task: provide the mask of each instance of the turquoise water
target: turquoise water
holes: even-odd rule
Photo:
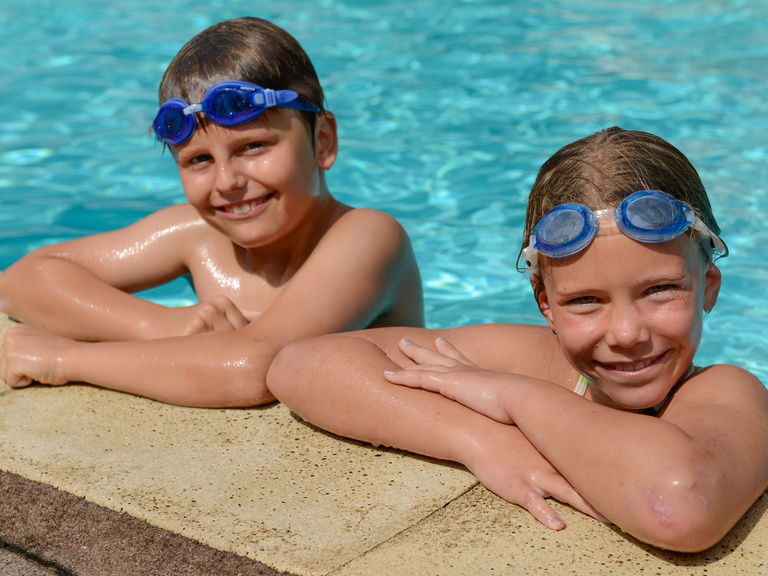
[[[768,92],[768,8],[763,0],[578,1],[532,2],[410,0],[406,2],[318,0],[247,3],[220,1],[153,2],[5,0],[0,7],[0,117],[0,270],[38,246],[122,226],[184,197],[171,159],[146,133],[156,108],[156,89],[164,68],[183,43],[200,30],[220,20],[247,14],[270,18],[296,36],[313,59],[340,124],[341,156],[329,175],[331,190],[345,202],[379,208],[399,218],[412,236],[423,273],[429,325],[439,326],[498,321],[540,322],[525,278],[514,270],[527,192],[541,163],[564,144],[610,125],[655,132],[683,150],[700,170],[732,255],[721,262],[725,280],[718,305],[706,320],[704,341],[698,359],[700,363],[728,362],[746,366],[768,383],[768,250],[768,147],[765,96]],[[183,304],[195,298],[182,282],[145,294],[163,303]]]

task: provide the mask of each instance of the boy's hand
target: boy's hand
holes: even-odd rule
[[[62,353],[78,343],[69,339],[41,332],[27,325],[18,325],[8,329],[5,334],[4,342],[0,351],[0,376],[11,388],[20,388],[35,382],[52,385],[60,385],[65,384],[69,381],[61,374],[60,359]]]
[[[249,321],[235,304],[228,297],[221,295],[209,301],[200,302],[191,306],[180,308],[169,308],[168,318],[158,319],[155,325],[148,330],[149,338],[158,338],[182,336],[210,332],[240,329],[248,325]]]

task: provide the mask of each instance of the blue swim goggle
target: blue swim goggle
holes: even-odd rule
[[[321,108],[300,99],[295,91],[266,89],[252,83],[227,81],[216,84],[208,89],[200,103],[190,105],[181,98],[173,98],[162,104],[153,122],[153,129],[159,139],[171,145],[178,145],[188,140],[194,134],[197,124],[195,114],[201,112],[212,122],[218,125],[228,127],[239,125],[254,119],[270,107],[281,107],[310,112],[321,113]]]
[[[709,255],[714,251],[721,255],[727,255],[727,248],[724,242],[704,224],[691,207],[666,193],[655,190],[642,190],[633,193],[624,199],[613,211],[616,224],[622,233],[635,240],[645,243],[659,243],[673,240],[690,227],[697,232],[702,238],[709,241],[703,244]],[[582,251],[591,243],[598,231],[599,220],[609,213],[609,209],[594,211],[585,205],[574,203],[566,203],[554,207],[540,219],[530,237],[529,244],[522,252],[522,257],[527,261],[530,273],[538,272],[538,253],[553,258],[562,258]]]

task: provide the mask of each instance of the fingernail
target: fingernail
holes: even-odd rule
[[[550,521],[552,528],[557,530],[561,529],[565,527],[565,523],[563,519],[561,517],[557,516],[551,516]]]
[[[406,338],[402,338],[401,341],[401,343],[406,345],[410,345],[411,343],[410,339]]]
[[[385,370],[384,373],[385,376],[390,376],[394,374],[396,372],[389,370]]]

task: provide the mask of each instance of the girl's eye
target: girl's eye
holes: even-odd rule
[[[653,286],[648,290],[649,294],[656,294],[671,291],[677,290],[679,287],[673,284],[663,284],[659,285]]]
[[[597,302],[597,298],[593,296],[583,296],[574,298],[567,301],[567,305],[572,306],[584,306],[596,303]]]

